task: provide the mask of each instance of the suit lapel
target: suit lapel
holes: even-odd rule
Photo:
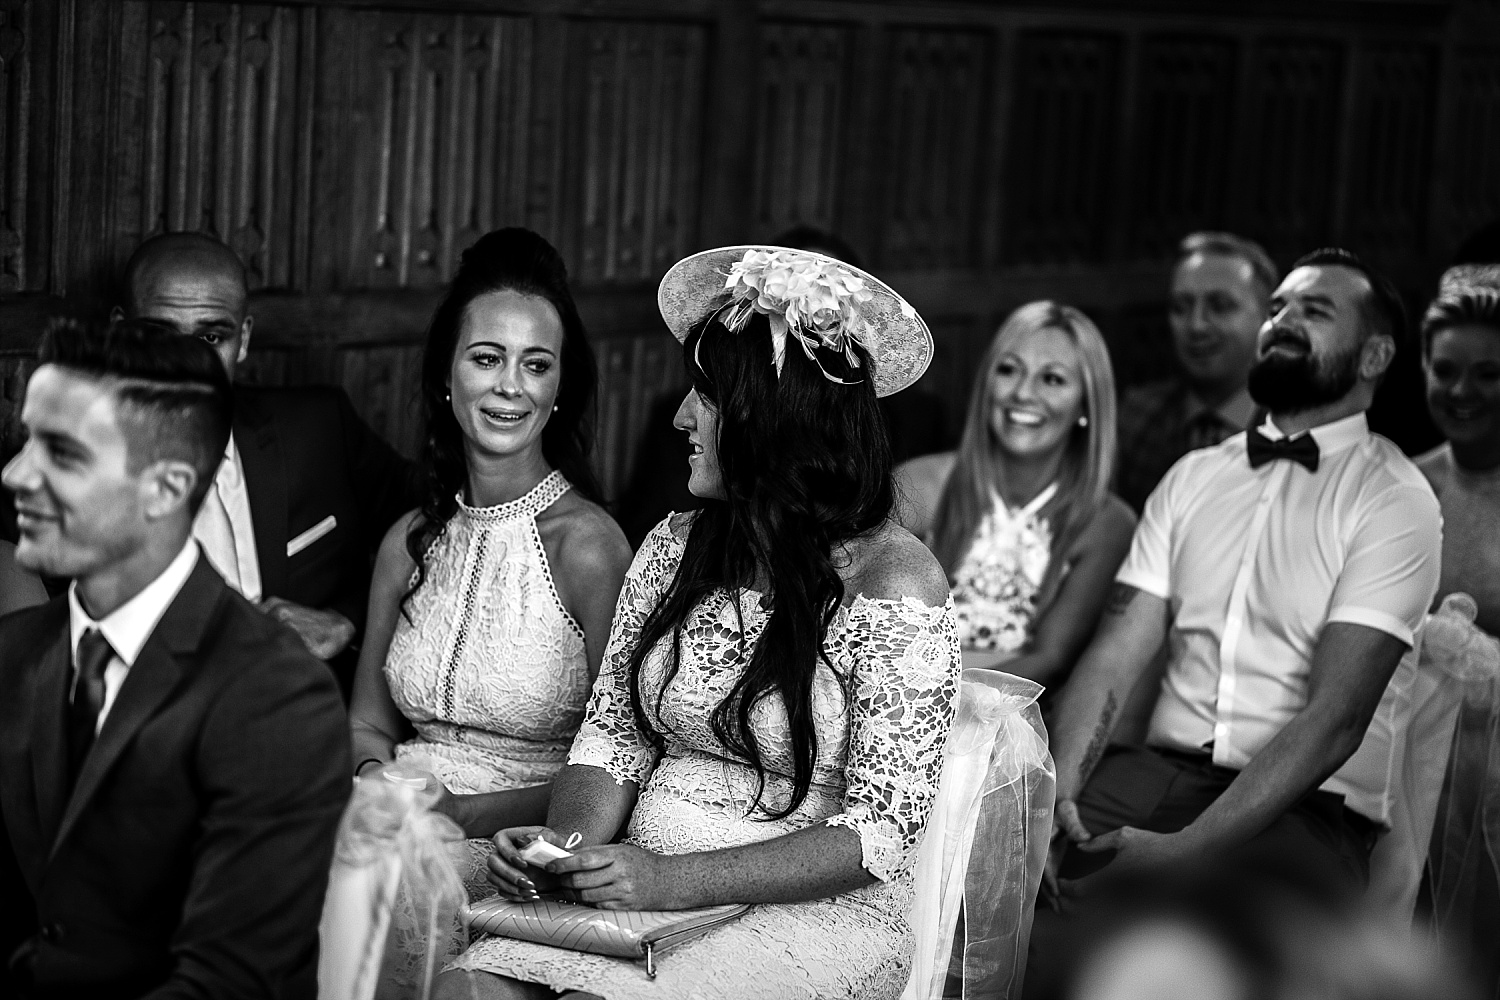
[[[56,638],[44,650],[34,668],[32,689],[30,747],[38,824],[43,844],[52,842],[66,804],[67,790],[66,704],[71,677],[70,637],[65,613],[62,628],[55,632]]]
[[[263,594],[269,596],[284,592],[287,574],[286,544],[289,537],[288,506],[288,489],[282,451],[273,416],[258,393],[237,386],[235,397],[234,435],[243,468],[255,537]]]
[[[53,856],[97,791],[104,778],[143,726],[170,697],[183,678],[183,655],[197,650],[226,586],[201,553],[195,568],[159,622],[130,669],[82,767],[51,847]]]

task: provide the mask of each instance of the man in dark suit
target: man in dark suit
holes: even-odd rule
[[[330,662],[346,693],[352,678],[374,556],[389,525],[421,500],[414,468],[359,419],[343,390],[330,387],[257,387],[235,385],[235,424],[225,457],[193,530],[209,559],[234,589],[295,629],[314,654]],[[212,346],[233,382],[236,366],[246,358],[253,326],[243,266],[232,250],[206,234],[174,233],[154,237],[139,246],[126,267],[127,303],[117,314],[155,319]]]
[[[16,495],[21,566],[72,581],[65,595],[0,619],[0,818],[32,901],[36,929],[8,961],[13,989],[34,998],[315,998],[319,918],[338,818],[350,788],[347,722],[332,675],[289,631],[225,586],[192,539],[192,523],[225,449],[233,410],[229,382],[211,351],[156,324],[130,320],[105,333],[65,327],[48,333],[21,412],[29,441],[4,470],[3,483]],[[6,909],[25,905],[8,890]]]

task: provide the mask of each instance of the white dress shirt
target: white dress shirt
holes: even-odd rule
[[[122,685],[145,643],[186,582],[197,562],[199,546],[190,538],[183,548],[162,573],[132,598],[100,621],[91,618],[78,599],[76,582],[69,585],[70,641],[75,686],[77,679],[77,652],[80,639],[89,628],[98,628],[114,652],[104,671],[105,695],[96,723],[95,734],[100,731]]]
[[[224,459],[219,465],[213,485],[206,496],[194,524],[194,537],[198,540],[210,562],[230,586],[252,603],[258,603],[263,596],[252,516],[243,470],[234,440],[231,434]]]
[[[1148,733],[1147,744],[1190,751],[1211,747],[1214,763],[1241,770],[1306,704],[1313,649],[1326,622],[1346,622],[1381,630],[1410,645],[1438,586],[1442,522],[1435,496],[1418,469],[1390,441],[1370,433],[1363,413],[1311,429],[1321,454],[1317,473],[1285,458],[1251,469],[1244,432],[1180,459],[1148,499],[1131,550],[1116,579],[1168,601],[1173,615],[1169,638],[1169,663]],[[1320,787],[1344,795],[1348,807],[1382,824],[1388,820],[1391,780],[1415,670],[1408,657],[1397,670],[1357,753]],[[1260,430],[1270,439],[1285,437],[1268,418]]]

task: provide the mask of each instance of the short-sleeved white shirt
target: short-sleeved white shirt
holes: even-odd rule
[[[1170,658],[1148,734],[1148,744],[1196,752],[1211,746],[1214,763],[1241,770],[1306,704],[1313,649],[1326,622],[1347,622],[1384,631],[1410,645],[1437,588],[1441,548],[1441,517],[1435,496],[1419,470],[1390,441],[1370,433],[1363,413],[1311,429],[1321,455],[1317,472],[1282,458],[1252,470],[1247,460],[1245,433],[1188,455],[1175,465],[1147,501],[1131,550],[1116,579],[1170,602]],[[1408,656],[1392,678],[1359,751],[1320,787],[1345,796],[1347,806],[1378,822],[1387,823],[1394,771],[1415,668]],[[1260,430],[1269,439],[1284,437],[1268,418]]]

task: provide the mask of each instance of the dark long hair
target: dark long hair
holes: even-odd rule
[[[833,667],[822,647],[826,634],[846,591],[832,556],[837,545],[879,528],[892,513],[891,450],[870,380],[870,358],[857,348],[863,367],[853,368],[838,354],[820,349],[819,360],[828,373],[856,383],[842,386],[825,378],[794,341],[788,345],[783,374],[778,378],[772,360],[769,320],[757,313],[738,334],[711,318],[697,325],[684,342],[684,358],[693,387],[718,416],[716,449],[726,498],[708,501],[694,519],[676,576],[647,619],[629,662],[632,708],[639,727],[659,750],[665,743],[655,724],[663,691],[680,666],[683,625],[694,608],[719,588],[726,588],[742,621],[740,590],[763,585],[771,614],[753,648],[739,650],[746,667],[725,700],[710,713],[710,728],[727,749],[755,768],[759,782],[755,804],[769,818],[783,818],[802,804],[809,790],[818,750],[812,707],[813,682],[819,659]],[[751,711],[762,698],[779,698],[787,716],[793,751],[793,795],[780,811],[762,805],[766,781],[761,745],[751,725]],[[652,712],[647,712],[640,674],[650,650],[670,635],[670,666]]]
[[[406,548],[417,567],[417,577],[402,603],[425,581],[425,554],[457,510],[456,494],[468,483],[463,434],[448,399],[448,382],[465,312],[472,301],[485,293],[507,290],[542,298],[556,309],[563,327],[557,407],[542,430],[542,452],[550,466],[561,471],[579,493],[597,502],[602,495],[589,458],[593,441],[593,405],[597,389],[597,365],[569,287],[566,266],[555,248],[538,234],[525,228],[505,228],[488,233],[463,252],[458,271],[428,325],[421,377],[421,403],[428,433],[421,458],[427,486],[420,517],[413,522],[406,538]]]

